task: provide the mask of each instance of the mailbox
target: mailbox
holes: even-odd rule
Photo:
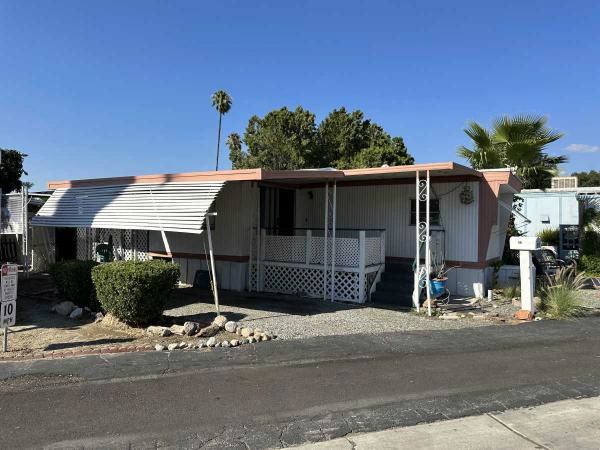
[[[532,251],[540,249],[540,239],[537,237],[514,236],[510,238],[510,250]]]

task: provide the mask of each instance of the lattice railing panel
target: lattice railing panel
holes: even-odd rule
[[[381,263],[381,239],[378,237],[366,237],[365,240],[365,257],[366,265],[373,265]]]
[[[314,267],[303,267],[285,266],[264,264],[261,268],[263,284],[263,290],[267,292],[291,294],[316,298],[323,298],[323,269]],[[359,284],[359,272],[335,271],[335,292],[334,299],[340,301],[363,302],[366,298],[366,289],[361,296]],[[257,290],[257,277],[256,267],[253,263],[250,270],[250,289]],[[327,275],[327,298],[330,299],[330,271]]]
[[[110,236],[112,236],[113,244],[113,254],[115,260],[148,260],[148,232],[143,230],[123,230],[99,228],[77,228],[77,259],[82,260],[91,260],[96,259],[96,247],[101,243],[108,242]]]
[[[264,249],[264,259],[268,261],[287,262],[305,263],[306,259],[306,238],[303,236],[287,236],[270,235],[265,236]]]
[[[360,245],[359,239],[353,238],[336,238],[336,266],[354,267],[358,267],[359,263]],[[313,237],[311,240],[311,264],[323,264],[324,246],[324,237]],[[328,252],[327,263],[331,265],[332,243],[331,239],[328,244]]]

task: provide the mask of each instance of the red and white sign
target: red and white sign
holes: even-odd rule
[[[18,271],[18,266],[13,264],[5,264],[1,266],[0,273],[0,328],[6,328],[14,325],[16,320],[16,305],[17,293]]]

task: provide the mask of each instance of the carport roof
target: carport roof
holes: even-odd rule
[[[248,169],[194,172],[168,174],[159,174],[90,179],[57,181],[51,181],[47,184],[49,189],[79,188],[84,187],[119,185],[195,182],[236,181],[260,181],[299,184],[308,184],[334,180],[346,182],[360,181],[387,180],[398,178],[409,178],[415,176],[416,171],[423,172],[430,171],[432,177],[461,176],[469,176],[475,178],[484,177],[481,172],[450,161],[446,162],[387,167],[344,170],[330,169],[313,169],[277,171],[258,169]]]

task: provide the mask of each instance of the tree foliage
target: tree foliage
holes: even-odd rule
[[[23,167],[23,163],[24,159],[27,155],[16,150],[12,149],[0,149],[1,154],[0,169],[0,190],[4,193],[8,193],[20,189],[22,185],[21,178],[23,175],[27,175]]]
[[[221,137],[222,118],[231,108],[232,104],[232,100],[228,93],[222,90],[219,90],[214,93],[212,97],[212,106],[216,109],[219,114],[218,133],[217,147],[216,160],[216,170],[218,170],[219,164],[220,143]]]
[[[471,122],[465,132],[473,142],[473,148],[468,148],[463,146],[458,149],[458,155],[468,160],[472,167],[476,169],[486,169],[508,167],[516,168],[525,188],[543,188],[550,187],[550,179],[558,173],[557,166],[567,161],[566,156],[549,156],[545,150],[547,145],[560,139],[563,135],[548,128],[546,118],[539,116],[520,115],[513,117],[502,117],[495,120],[490,131],[476,122]]]
[[[584,171],[580,172],[575,172],[570,175],[578,178],[578,186],[583,187],[596,187],[600,186],[600,171],[592,170],[588,172]]]
[[[376,167],[386,164],[390,166],[397,165],[413,164],[414,160],[408,153],[401,137],[392,137],[378,125],[365,118],[361,111],[347,112],[345,108],[334,110],[317,126],[314,113],[299,107],[292,111],[284,107],[267,113],[263,118],[256,116],[251,117],[242,139],[238,133],[232,133],[229,137],[227,143],[233,168],[262,168],[276,170],[334,167],[340,169],[364,167]]]

